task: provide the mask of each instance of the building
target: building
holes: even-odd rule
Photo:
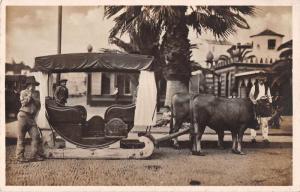
[[[207,67],[207,68],[211,68],[213,63],[218,60],[218,57],[225,53],[233,44],[231,42],[224,40],[213,40],[205,39],[201,44],[201,48],[199,47],[199,55],[204,59],[197,59],[198,62],[201,63],[205,62]],[[196,51],[198,50],[193,50]]]
[[[284,35],[279,34],[267,29],[257,34],[251,36],[252,42],[250,43],[233,45],[223,55],[218,56],[218,60],[215,60],[212,66],[215,73],[219,75],[214,77],[214,94],[225,97],[231,97],[235,95],[240,97],[244,97],[248,95],[249,90],[255,82],[254,74],[252,74],[253,70],[256,73],[263,73],[268,76],[270,76],[265,72],[270,70],[273,63],[279,59],[279,53],[277,49],[282,43],[282,39]]]
[[[62,79],[66,79],[68,80],[67,85],[70,97],[71,96],[82,96],[86,95],[87,89],[87,84],[86,86],[87,78],[87,74],[85,73],[62,73],[61,76]]]
[[[105,72],[94,72],[92,73],[88,73],[87,84],[87,104],[94,106],[106,106],[111,105],[117,103],[124,104],[128,104],[134,102],[134,100],[136,93],[138,82],[139,73],[133,74],[125,73],[117,72],[119,73]]]
[[[217,95],[225,97],[230,97],[237,93],[238,96],[242,96],[241,87],[243,87],[243,85],[248,85],[248,81],[250,85],[250,82],[248,78],[247,80],[247,76],[243,76],[245,77],[243,78],[240,77],[240,81],[236,81],[236,74],[238,74],[251,71],[265,71],[269,69],[271,65],[267,64],[247,63],[241,63],[236,62],[218,67],[215,68],[215,73],[219,74],[219,77],[215,77],[215,88],[214,92],[216,96]]]
[[[251,45],[252,43],[252,52],[256,57],[256,59],[255,63],[272,63],[276,61],[279,57],[279,53],[277,49],[282,43],[282,39],[284,35],[276,33],[268,29],[266,29],[260,33],[250,36],[252,40]]]
[[[25,65],[23,62],[17,63],[13,61],[12,63],[5,63],[5,74],[8,75],[25,75],[29,74],[32,70],[29,66]]]

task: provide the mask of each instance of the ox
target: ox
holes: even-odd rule
[[[232,146],[232,152],[238,154],[243,154],[241,147],[243,135],[247,128],[259,129],[259,125],[257,119],[255,118],[254,107],[249,98],[230,98],[232,99],[216,97],[211,95],[199,95],[191,96],[185,93],[179,93],[172,96],[172,100],[171,111],[172,109],[170,127],[171,127],[170,134],[178,131],[184,121],[189,121],[193,118],[192,135],[193,146],[192,151],[194,155],[203,155],[201,148],[201,139],[206,126],[207,126],[216,131],[218,135],[218,146],[223,147],[224,130],[228,130],[231,131],[233,143]],[[175,139],[174,145],[178,144]]]

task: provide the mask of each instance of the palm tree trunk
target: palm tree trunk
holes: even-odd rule
[[[163,73],[167,82],[167,88],[165,104],[166,105],[170,106],[172,97],[175,93],[182,92],[188,92],[188,84],[191,73],[191,64],[190,60],[191,56],[191,46],[188,37],[189,30],[186,23],[185,17],[185,13],[187,9],[185,6],[179,6],[174,8],[178,13],[174,19],[168,23],[165,33],[163,37],[162,47],[162,51],[165,56],[165,64],[163,68]]]
[[[183,93],[187,93],[188,92],[188,88],[187,87],[182,81],[176,80],[167,80],[167,86],[166,95],[165,104],[163,105],[167,106],[171,106],[171,101],[172,97],[175,93],[179,93],[179,92]]]

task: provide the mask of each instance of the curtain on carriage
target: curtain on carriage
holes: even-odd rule
[[[154,72],[146,71],[141,71],[139,79],[138,92],[137,97],[135,114],[134,121],[134,125],[137,126],[151,126],[155,125],[156,121],[156,100],[157,92],[154,74]]]

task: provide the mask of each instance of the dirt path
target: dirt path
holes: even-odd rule
[[[220,150],[212,148],[205,149],[207,155],[203,157],[192,156],[188,149],[176,150],[168,148],[164,148],[156,149],[151,159],[147,160],[47,160],[43,162],[35,162],[23,164],[19,164],[13,159],[14,155],[15,145],[7,146],[7,156],[6,179],[7,185],[109,185],[185,185],[189,185],[192,180],[200,183],[200,185],[292,185],[292,149],[288,147],[286,148],[253,148],[245,149],[247,155],[243,156],[231,154],[230,149]]]

